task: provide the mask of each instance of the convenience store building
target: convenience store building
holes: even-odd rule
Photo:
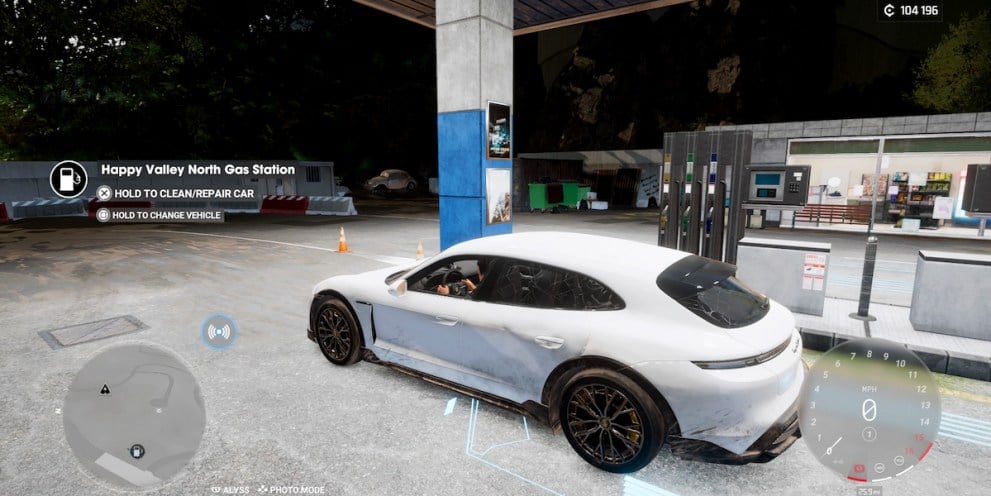
[[[903,218],[919,219],[921,227],[937,228],[941,225],[976,226],[979,222],[960,209],[967,164],[991,164],[991,112],[976,113],[739,125],[709,126],[707,131],[748,130],[753,131],[752,163],[757,164],[811,165],[811,176],[808,203],[828,205],[870,205],[874,192],[874,174],[879,170],[875,218],[877,223],[894,223]],[[790,212],[785,212],[780,219],[783,226],[791,222]]]

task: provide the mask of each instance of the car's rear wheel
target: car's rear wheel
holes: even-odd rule
[[[416,187],[416,184],[413,182],[408,182],[406,186],[406,190],[410,192],[414,191]]]
[[[359,328],[353,315],[345,303],[338,298],[330,298],[322,304],[317,315],[316,328],[316,338],[321,351],[328,360],[336,365],[350,365],[356,363],[360,358],[361,338]]]
[[[564,388],[559,404],[561,422],[566,438],[577,453],[589,463],[598,468],[615,473],[628,473],[641,469],[652,461],[663,443],[664,419],[659,409],[648,394],[630,378],[614,371],[606,369],[589,369],[578,373],[570,379]]]

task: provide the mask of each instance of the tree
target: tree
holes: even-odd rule
[[[951,28],[938,45],[929,51],[916,74],[916,81],[912,99],[921,106],[941,112],[979,112],[991,109],[991,16],[987,10],[973,17],[964,15],[958,23]]]
[[[131,0],[0,1],[0,154],[0,160],[217,158],[335,160],[339,171],[366,159],[404,166],[394,160],[415,155],[418,163],[436,159],[436,100],[433,31],[354,3],[325,0],[243,0],[237,3],[202,0],[135,1]]]

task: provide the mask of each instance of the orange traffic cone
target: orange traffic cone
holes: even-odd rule
[[[424,256],[422,241],[418,241],[418,244],[416,254],[416,260],[421,260]]]
[[[339,246],[337,251],[340,253],[347,253],[351,251],[348,247],[343,226],[342,225],[340,229],[339,242]]]

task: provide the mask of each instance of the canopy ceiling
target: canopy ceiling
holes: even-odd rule
[[[692,0],[514,0],[514,35],[520,35],[632,13],[665,7],[678,4],[687,3]],[[356,2],[431,28],[436,27],[435,0],[353,0]]]

